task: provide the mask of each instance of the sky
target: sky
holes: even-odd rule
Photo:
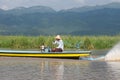
[[[102,5],[109,3],[116,2],[120,2],[120,0],[0,0],[0,8],[5,10],[12,9],[18,7],[24,7],[39,6],[47,6],[52,8],[56,10],[69,9],[75,7],[91,6]]]

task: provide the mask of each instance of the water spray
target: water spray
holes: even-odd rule
[[[105,57],[105,61],[120,61],[120,42],[114,46],[106,55]]]

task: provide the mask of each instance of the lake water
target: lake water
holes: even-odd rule
[[[43,58],[35,58],[17,57],[0,57],[0,80],[120,80],[120,62],[114,62],[96,61],[89,61],[81,60],[65,59],[61,59]],[[104,50],[102,51],[97,51],[100,53],[104,53],[108,52]],[[94,53],[95,54],[96,50]]]

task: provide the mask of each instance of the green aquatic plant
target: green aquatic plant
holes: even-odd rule
[[[113,36],[77,36],[65,35],[61,35],[62,38],[64,42],[64,45],[65,49],[88,49],[86,50],[95,49],[108,49],[113,47],[116,43],[120,41],[120,39],[119,35]],[[40,44],[41,46],[44,42],[45,46],[48,46],[52,48],[57,46],[52,44],[52,43],[54,40],[54,36],[0,36],[0,48],[6,48],[21,49],[38,49],[40,48]]]

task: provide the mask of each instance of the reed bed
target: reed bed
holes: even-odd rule
[[[120,41],[120,35],[112,36],[77,36],[65,35],[61,35],[61,36],[63,40],[65,45],[65,49],[84,49],[88,50],[93,49],[107,49],[111,48],[117,43]],[[52,43],[54,40],[54,36],[0,36],[0,48],[4,48],[17,49],[39,49],[40,47],[40,45],[45,44],[43,45],[48,46],[52,48],[56,46],[57,45],[53,45]]]

